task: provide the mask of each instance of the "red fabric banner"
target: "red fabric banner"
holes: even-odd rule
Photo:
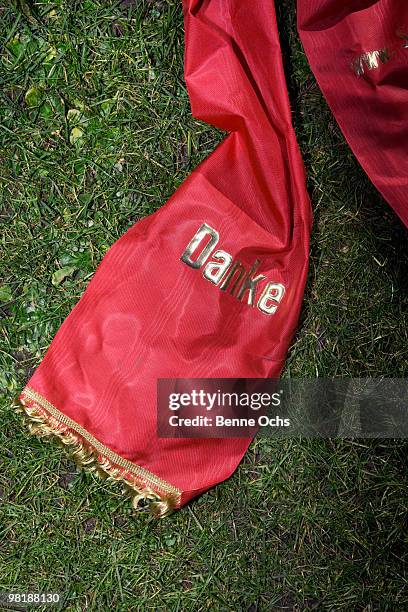
[[[341,0],[298,0],[298,30],[311,67],[322,90],[348,142],[367,174],[408,228],[408,156],[407,152],[408,120],[408,2],[404,0],[354,0],[348,3]]]
[[[26,411],[37,421],[39,433],[52,432],[76,448],[78,458],[128,484],[139,498],[158,499],[158,514],[181,505],[232,474],[250,443],[249,439],[160,439],[156,432],[156,386],[158,378],[279,377],[298,320],[307,273],[311,212],[302,163],[292,126],[272,0],[245,2],[238,0],[185,0],[185,76],[194,116],[229,132],[223,142],[190,176],[159,211],[134,225],[106,254],[84,294],[58,332],[44,358],[20,397]]]

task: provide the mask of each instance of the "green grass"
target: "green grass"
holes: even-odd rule
[[[403,610],[408,604],[406,577],[406,441],[283,440],[256,439],[234,477],[169,518],[158,522],[144,512],[132,512],[117,487],[78,471],[60,448],[27,435],[10,403],[43,355],[57,329],[81,295],[106,249],[135,221],[159,207],[223,135],[192,118],[183,79],[183,31],[179,1],[72,0],[65,2],[19,2],[20,10],[7,3],[0,6],[0,165],[2,230],[0,264],[0,385],[2,389],[0,448],[0,590],[61,591],[67,610],[333,610]],[[322,376],[406,376],[408,371],[407,346],[407,232],[365,176],[345,142],[314,81],[296,35],[293,1],[277,2],[294,121],[307,170],[315,215],[309,276],[300,328],[287,359],[286,375],[299,377]]]

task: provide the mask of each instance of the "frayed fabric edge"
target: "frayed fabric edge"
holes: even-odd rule
[[[121,483],[123,487],[123,493],[127,493],[131,498],[131,502],[134,509],[140,509],[143,502],[147,504],[152,515],[158,518],[162,518],[169,515],[176,508],[180,505],[181,492],[174,487],[168,485],[174,492],[167,493],[155,490],[139,477],[113,462],[79,434],[66,425],[62,423],[31,397],[24,389],[15,402],[15,411],[24,416],[31,434],[41,438],[54,439],[62,445],[80,469],[93,472],[103,479]],[[135,469],[144,470],[135,465]],[[152,478],[158,479],[152,474]]]

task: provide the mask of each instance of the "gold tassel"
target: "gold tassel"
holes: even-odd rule
[[[93,472],[103,479],[122,483],[124,491],[130,495],[133,508],[140,509],[140,502],[147,502],[151,513],[156,517],[161,518],[170,514],[176,506],[176,500],[172,495],[161,496],[148,486],[139,486],[121,469],[113,464],[107,457],[103,457],[97,450],[86,444],[80,437],[64,427],[53,417],[39,410],[34,404],[29,405],[20,399],[16,399],[16,411],[24,416],[27,422],[30,433],[40,438],[52,438],[69,448],[69,454],[80,469]]]

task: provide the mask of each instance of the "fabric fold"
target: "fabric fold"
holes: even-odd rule
[[[370,179],[399,216],[403,223],[408,227],[408,159],[406,143],[408,132],[408,3],[404,0],[355,0],[349,3],[330,0],[297,0],[298,31],[310,65],[321,89],[345,137],[357,158]]]

